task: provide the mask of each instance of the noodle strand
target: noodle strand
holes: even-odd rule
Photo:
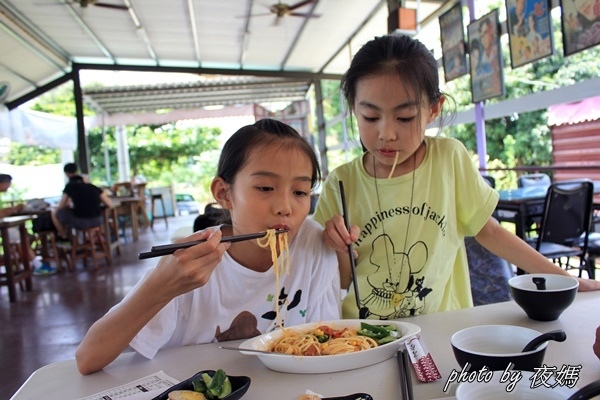
[[[279,296],[280,281],[280,277],[282,270],[287,274],[289,274],[290,268],[290,258],[287,232],[277,234],[275,229],[268,229],[266,235],[262,238],[257,239],[258,245],[264,248],[269,247],[271,252],[271,256],[275,275],[276,285],[276,296]],[[282,327],[282,324],[280,314],[280,309],[277,305],[277,300],[275,303],[275,307],[277,326]],[[281,257],[278,257],[277,250],[278,244]],[[284,307],[287,303],[287,299],[283,305]]]
[[[394,172],[398,161],[399,155],[399,151],[396,151],[394,162],[393,166],[388,177],[388,179],[392,178]]]

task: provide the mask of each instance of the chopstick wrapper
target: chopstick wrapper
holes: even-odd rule
[[[426,348],[419,336],[412,336],[406,340],[405,345],[414,370],[419,381],[424,382],[432,382],[436,380],[441,379],[441,375],[431,355]]]

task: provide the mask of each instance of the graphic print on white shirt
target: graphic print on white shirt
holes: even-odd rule
[[[219,342],[250,338],[262,334],[258,329],[258,321],[256,316],[249,311],[242,311],[233,319],[229,327],[222,331],[222,326],[217,326],[215,334],[215,339]],[[303,318],[306,316],[306,309],[301,309],[295,310],[301,302],[302,296],[302,289],[296,291],[291,301],[288,301],[288,295],[284,286],[282,287],[276,302],[276,307],[278,307],[281,321],[281,326],[285,327],[285,315],[292,310]],[[277,322],[277,312],[274,310],[266,312],[259,317],[270,322],[268,331],[271,331],[278,327]],[[273,305],[274,296],[272,293],[267,296],[267,303]]]

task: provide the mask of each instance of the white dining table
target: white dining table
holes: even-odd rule
[[[74,359],[53,363],[36,370],[13,396],[13,400],[49,398],[58,399],[77,399],[123,385],[162,370],[168,375],[179,380],[185,380],[201,370],[222,368],[230,375],[247,375],[253,380],[243,400],[262,400],[266,399],[295,400],[308,389],[320,394],[330,396],[364,392],[371,394],[377,400],[397,400],[401,398],[400,389],[399,368],[395,357],[371,366],[341,372],[322,374],[290,374],[268,370],[257,357],[219,348],[217,343],[162,349],[153,360],[148,360],[135,353],[124,353],[102,371],[86,376],[79,375]],[[549,342],[544,361],[547,366],[560,368],[564,365],[581,366],[578,381],[574,388],[580,388],[591,382],[600,378],[600,361],[592,351],[596,327],[600,325],[600,292],[577,293],[575,301],[556,321],[544,322],[530,320],[517,304],[511,301],[459,310],[412,317],[405,320],[421,327],[421,338],[441,373],[442,379],[428,383],[420,382],[412,375],[415,400],[453,398],[457,384],[452,384],[444,392],[444,387],[452,371],[459,371],[459,366],[454,357],[450,344],[450,338],[453,333],[463,328],[476,325],[501,324],[524,326],[543,332],[558,329],[564,329],[568,337],[564,343]],[[228,342],[234,346],[241,341]]]

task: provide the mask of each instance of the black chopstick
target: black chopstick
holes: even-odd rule
[[[172,254],[177,250],[180,249],[188,248],[206,241],[206,239],[163,245],[153,246],[150,252],[139,253],[138,259],[145,259]],[[220,242],[237,242],[264,237],[267,234],[267,230],[262,232],[233,236],[226,236],[221,238]],[[285,233],[288,230],[276,230],[275,234]]]
[[[406,374],[404,370],[405,370],[404,354],[402,350],[398,350],[396,355],[397,357],[397,362],[399,370],[400,384],[401,396],[401,400],[408,400],[408,393],[407,378]]]
[[[351,269],[353,282],[354,291],[356,299],[356,303],[359,313],[359,319],[365,319],[367,315],[367,309],[361,307],[360,302],[358,283],[356,275],[356,266],[354,258],[353,249],[352,245],[348,245],[348,250]],[[345,197],[345,193],[343,183],[340,179],[339,184],[340,196],[342,207],[342,216],[343,216],[346,229],[350,232],[350,226]]]
[[[403,400],[413,400],[413,394],[411,370],[412,367],[409,356],[406,349],[402,349],[397,352],[397,357],[401,383],[401,392]]]
[[[403,350],[405,365],[405,373],[407,381],[407,388],[409,400],[413,400],[413,393],[412,374],[411,372],[413,367],[408,352],[409,351],[405,349]]]

